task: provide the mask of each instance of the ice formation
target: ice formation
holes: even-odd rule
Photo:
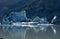
[[[50,24],[53,23],[56,18],[56,17],[55,15],[51,22],[49,25],[49,21],[48,23],[47,18],[41,18],[37,16],[31,21],[30,22],[26,16],[26,12],[24,11],[20,11],[22,12],[13,12],[10,14],[9,15],[9,16],[3,19],[2,24],[3,25],[2,29],[4,33],[10,33],[14,32],[19,34],[15,34],[15,36],[19,36],[20,35],[25,38],[26,31],[33,28],[36,32],[42,31],[46,31],[48,26],[51,26],[52,29],[55,34],[56,34],[56,30],[54,29],[53,24]]]

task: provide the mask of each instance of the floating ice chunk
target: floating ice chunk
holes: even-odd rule
[[[48,23],[47,18],[41,18],[40,20],[40,24],[49,24],[49,21]]]
[[[52,23],[56,20],[57,16],[54,16],[51,22]]]
[[[38,16],[34,18],[33,21],[34,22],[39,22],[40,20],[40,18]]]

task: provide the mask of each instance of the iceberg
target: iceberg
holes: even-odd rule
[[[33,20],[33,22],[40,22],[40,19],[37,15]]]
[[[49,24],[49,23],[46,18],[39,18],[38,16],[34,18],[33,21],[34,22],[38,22],[38,24],[39,22],[38,27],[35,27],[34,30],[38,32],[41,30],[42,31],[46,31],[46,30],[49,25],[39,25],[40,24]]]
[[[2,23],[5,24],[9,24],[11,22],[24,22],[28,21],[27,17],[26,16],[26,12],[24,11],[20,11],[22,12],[11,12],[8,17],[4,18]]]
[[[21,11],[21,12],[11,12],[8,17],[3,18],[2,24],[3,26],[2,26],[2,32],[7,35],[7,34],[12,34],[14,31],[16,36],[17,31],[18,31],[17,37],[18,35],[21,35],[22,37],[25,37],[25,31],[26,31],[26,29],[22,28],[19,26],[19,27],[16,27],[16,26],[8,26],[8,25],[11,25],[11,23],[13,23],[13,22],[27,22],[28,20],[26,16],[26,12],[25,11]],[[18,33],[20,32],[21,34]],[[19,31],[20,29],[21,31]],[[5,26],[5,25],[7,25]],[[22,29],[22,30],[21,29]],[[23,30],[23,31],[22,31]],[[24,35],[23,34],[24,34]]]

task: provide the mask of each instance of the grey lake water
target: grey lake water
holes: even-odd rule
[[[0,38],[7,39],[60,39],[60,27],[58,26],[54,27],[56,30],[57,31],[56,34],[54,34],[51,28],[52,27],[47,27],[47,30],[45,31],[41,31],[41,30],[37,32],[32,28],[24,27],[19,26],[15,26],[11,27],[12,26],[8,27],[10,26],[0,26]]]

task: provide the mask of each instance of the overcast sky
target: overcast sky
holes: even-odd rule
[[[1,19],[1,17],[3,17],[6,12],[9,12],[10,8],[5,6],[14,6],[12,8],[14,8],[16,6],[16,11],[18,7],[18,11],[19,9],[23,9],[24,10],[25,9],[25,6],[28,12],[27,13],[32,13],[33,14],[33,13],[35,14],[35,13],[43,13],[41,15],[45,15],[45,14],[48,15],[48,13],[50,13],[51,12],[51,13],[60,13],[59,9],[60,10],[60,0],[0,0],[0,12],[1,14],[0,14],[0,19]],[[31,14],[29,14],[30,16]],[[60,14],[57,14],[60,15]],[[40,14],[39,15],[40,16]],[[51,11],[52,11],[52,12]],[[47,14],[46,13],[47,13]]]

